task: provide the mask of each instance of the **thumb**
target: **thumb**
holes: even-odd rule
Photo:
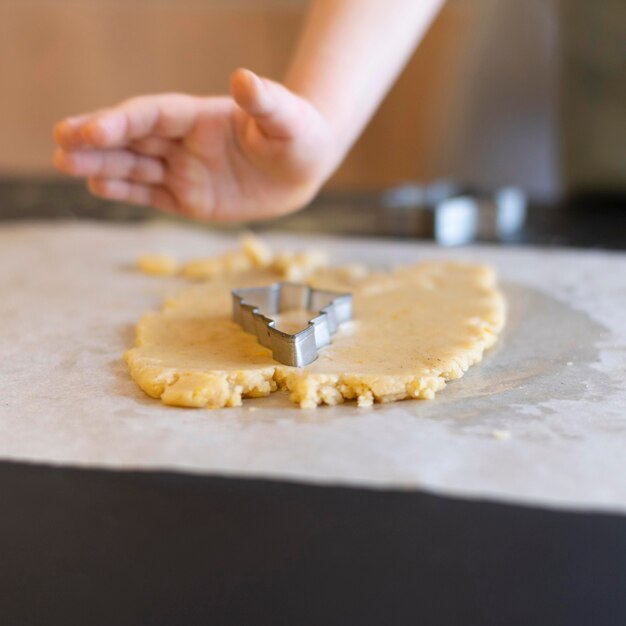
[[[236,103],[248,114],[253,117],[259,128],[267,137],[278,139],[292,139],[301,125],[303,100],[283,86],[273,81],[259,77],[250,70],[240,68],[231,75],[231,93]]]

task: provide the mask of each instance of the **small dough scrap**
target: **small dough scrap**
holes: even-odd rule
[[[274,254],[272,250],[263,240],[251,233],[243,235],[240,239],[240,242],[243,250],[254,266],[263,268],[269,266],[272,262],[274,258]]]
[[[242,250],[235,250],[227,253],[219,257],[195,260],[190,261],[185,264],[182,269],[183,276],[193,279],[208,280],[214,280],[226,276],[235,274],[249,270],[253,267],[253,263],[247,254]]]
[[[174,276],[180,271],[180,267],[178,261],[170,255],[164,254],[146,254],[140,256],[137,260],[137,266],[140,271],[146,274],[160,276]]]
[[[181,265],[175,258],[166,254],[142,254],[137,260],[137,268],[145,274],[163,276],[172,276],[178,274],[193,279],[211,280],[247,271],[253,268],[263,268],[268,266],[274,261],[274,254],[271,248],[262,240],[252,233],[247,233],[240,237],[238,249],[230,251],[220,256],[193,260]]]
[[[271,247],[253,233],[246,233],[239,238],[239,249],[229,251],[219,256],[191,260],[181,265],[172,256],[160,254],[143,254],[137,260],[138,269],[146,274],[164,276],[180,275],[193,280],[216,280],[241,274],[254,269],[270,269],[275,275],[274,280],[302,281],[319,270],[328,266],[328,255],[318,250],[282,252],[276,256]],[[348,276],[362,277],[365,267],[358,265],[344,267],[343,272]]]
[[[296,252],[284,252],[277,255],[272,266],[278,273],[281,279],[294,282],[299,281],[303,281],[320,269],[328,266],[328,257],[323,251],[315,250],[310,251]]]
[[[269,246],[259,238],[251,233],[247,233],[239,238],[240,248],[226,253],[218,257],[191,261],[185,264],[182,271],[183,275],[189,278],[197,279],[212,280],[245,272],[253,268],[264,268],[270,265],[274,258],[273,252]]]
[[[278,389],[286,390],[291,400],[303,408],[338,404],[346,400],[356,400],[358,406],[366,407],[375,402],[391,402],[406,399],[431,399],[451,380],[460,377],[472,365],[481,360],[484,351],[494,344],[505,320],[505,301],[497,287],[494,272],[485,266],[448,262],[429,262],[384,273],[345,272],[345,268],[326,268],[310,274],[308,281],[313,287],[352,292],[354,319],[340,326],[330,345],[321,350],[317,360],[302,369],[286,366],[273,360],[270,351],[259,344],[254,335],[246,333],[231,319],[231,288],[266,284],[281,278],[275,267],[249,270],[188,288],[178,297],[167,301],[161,312],[144,314],[137,328],[137,345],[125,354],[132,377],[147,394],[171,405],[214,408],[240,405],[243,398],[267,396]],[[294,317],[286,314],[284,323],[294,323]],[[307,312],[301,312],[305,321],[309,316]]]

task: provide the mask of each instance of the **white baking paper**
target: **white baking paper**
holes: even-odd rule
[[[144,395],[131,380],[121,355],[134,341],[133,325],[144,311],[158,308],[163,298],[185,287],[184,280],[147,277],[134,270],[135,257],[144,252],[167,252],[184,259],[212,255],[236,246],[234,237],[176,225],[109,225],[84,222],[11,224],[0,227],[0,386],[0,458],[116,469],[160,469],[384,488],[422,489],[438,493],[580,509],[626,510],[626,254],[488,246],[444,250],[431,245],[395,241],[271,235],[268,241],[280,248],[327,248],[336,262],[357,261],[387,265],[413,263],[425,258],[452,258],[491,263],[497,268],[509,302],[509,321],[499,344],[461,379],[450,383],[433,401],[409,401],[360,409],[352,404],[308,410],[298,409],[281,394],[244,403],[242,408],[217,410],[170,408]]]

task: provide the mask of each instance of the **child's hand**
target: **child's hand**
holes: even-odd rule
[[[55,137],[59,147],[54,156],[54,165],[63,172],[89,178],[89,189],[97,196],[179,212],[200,219],[227,221],[270,217],[298,209],[310,200],[336,164],[335,151],[329,126],[314,106],[281,85],[259,77],[246,70],[236,70],[231,81],[232,97],[198,97],[176,94],[138,97],[110,109],[64,120],[55,126]]]

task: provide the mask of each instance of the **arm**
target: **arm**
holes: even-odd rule
[[[102,197],[179,212],[199,219],[231,221],[269,217],[301,208],[311,199],[340,162],[362,130],[432,20],[443,0],[340,0],[315,0],[312,4],[300,44],[284,85],[259,77],[247,70],[236,70],[231,79],[231,97],[198,97],[181,94],[136,97],[112,108],[63,120],[54,128],[58,146],[53,164],[64,173],[88,178],[90,191]]]
[[[394,82],[441,7],[444,0],[315,0],[311,5],[300,42],[285,81],[287,87],[313,104],[328,122],[331,127],[337,148],[332,169],[338,165],[366,125]]]

